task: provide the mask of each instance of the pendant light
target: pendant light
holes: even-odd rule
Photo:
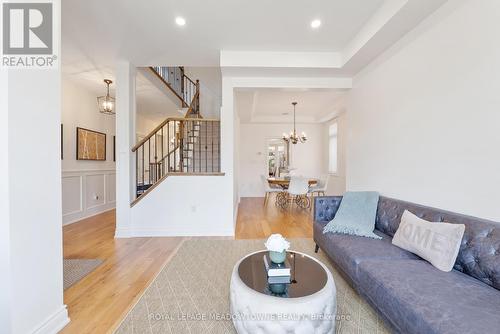
[[[107,88],[106,95],[104,96],[97,97],[98,107],[100,112],[104,114],[112,115],[115,114],[115,98],[111,96],[110,95],[109,90],[109,86],[112,82],[112,81],[108,79],[104,79],[104,81],[107,86]]]
[[[282,138],[283,140],[287,142],[291,142],[293,144],[297,144],[298,142],[303,143],[307,142],[307,137],[305,133],[306,132],[302,132],[300,136],[297,135],[296,126],[296,108],[297,102],[292,102],[293,108],[293,116],[294,114],[293,123],[293,131],[290,132],[290,134],[283,133]]]

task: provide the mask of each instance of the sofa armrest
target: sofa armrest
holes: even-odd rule
[[[315,197],[314,210],[314,221],[331,221],[334,217],[339,207],[340,203],[342,199],[342,196],[324,196],[320,197]]]

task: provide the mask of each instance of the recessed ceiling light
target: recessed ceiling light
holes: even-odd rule
[[[318,28],[319,26],[320,28],[321,22],[319,19],[316,19],[311,22],[311,27],[314,29]]]
[[[180,26],[184,26],[186,24],[186,20],[182,17],[176,17],[175,20],[176,24]]]

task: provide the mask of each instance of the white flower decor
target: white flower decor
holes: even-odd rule
[[[290,247],[290,242],[289,242],[280,234],[272,234],[267,240],[265,244],[267,250],[277,252],[282,252],[288,250]]]

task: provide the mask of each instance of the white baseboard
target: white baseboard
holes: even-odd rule
[[[120,229],[119,230],[118,225],[115,230],[115,238],[128,238],[132,237],[129,229]]]
[[[234,231],[223,230],[217,231],[205,231],[199,232],[185,231],[178,231],[170,229],[133,229],[128,232],[128,236],[124,237],[206,237],[204,236],[213,237],[234,237],[235,234]],[[117,237],[118,233],[115,233],[115,237]],[[119,233],[122,234],[122,232]]]
[[[69,215],[63,216],[63,225],[67,225],[78,222],[84,219],[92,217],[112,210],[116,208],[115,202],[111,203],[110,203],[96,207],[90,210],[88,210],[84,213],[82,212]]]
[[[33,334],[55,334],[62,330],[70,321],[68,314],[66,305],[63,305],[58,311],[51,316],[45,320],[43,324],[33,331]]]

